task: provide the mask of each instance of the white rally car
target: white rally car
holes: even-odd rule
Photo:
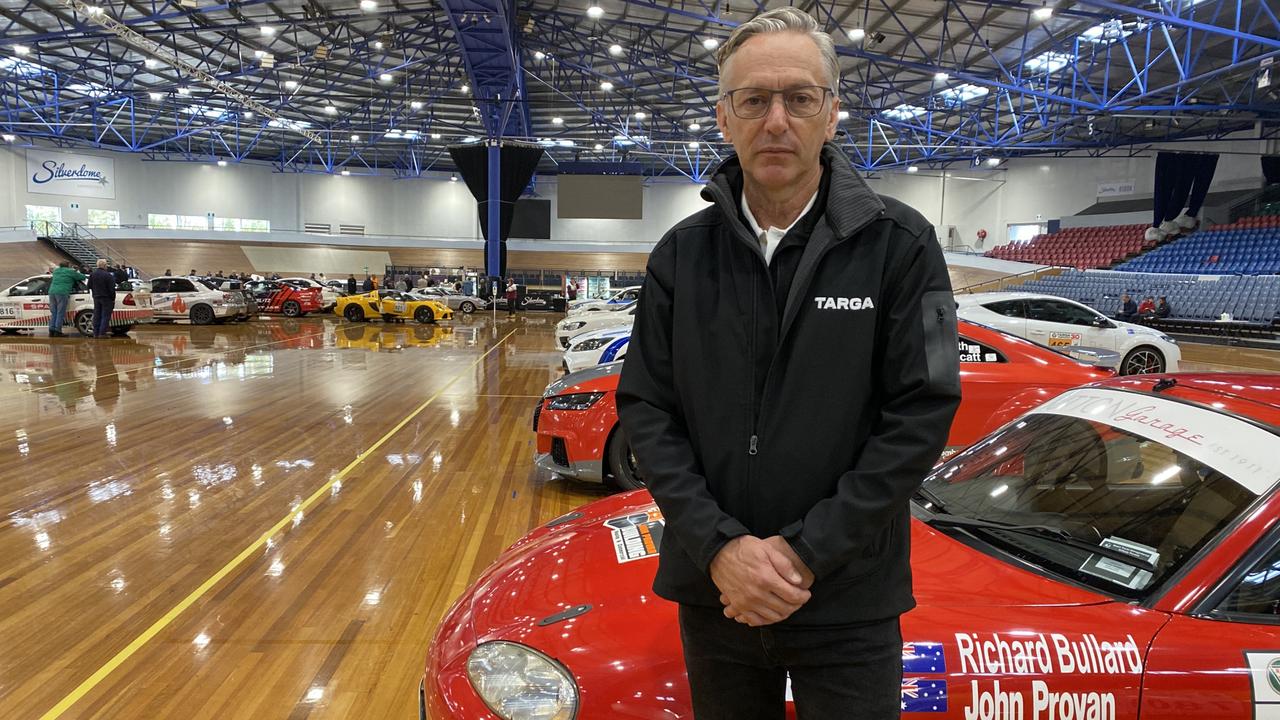
[[[243,298],[239,292],[217,290],[209,284],[196,278],[176,276],[162,276],[151,279],[151,297],[157,320],[174,321],[188,321],[194,325],[205,325],[236,318],[248,314]]]
[[[572,339],[570,347],[564,352],[562,366],[566,372],[571,373],[592,366],[624,359],[627,351],[632,331],[630,324],[595,331],[576,336]]]
[[[634,321],[637,303],[614,306],[603,312],[584,313],[567,318],[557,323],[555,334],[556,349],[564,350],[569,348],[573,338],[591,332],[608,328],[623,327],[630,328]]]
[[[1176,341],[1158,330],[1109,318],[1081,303],[1050,295],[1012,292],[980,293],[957,296],[957,313],[959,317],[996,328],[1067,353],[1074,347],[1100,348],[1114,351],[1122,357],[1119,369],[1121,375],[1169,372],[1177,372],[1181,355]]]
[[[336,306],[337,300],[341,295],[335,287],[308,278],[296,277],[286,277],[279,280],[292,285],[310,288],[315,288],[321,291],[322,312],[329,312]]]
[[[51,282],[51,275],[46,274],[27,278],[0,292],[0,333],[13,334],[20,330],[47,327],[50,317],[48,290]],[[136,291],[126,281],[118,286],[115,305],[110,322],[111,333],[118,336],[126,335],[137,324],[155,322],[150,295],[147,291]],[[93,336],[93,301],[85,283],[79,282],[73,289],[65,322],[85,336]]]
[[[606,310],[616,306],[629,304],[639,299],[641,291],[641,286],[631,286],[620,289],[608,297],[602,298],[577,300],[569,302],[567,306],[567,314],[572,315],[582,312]]]

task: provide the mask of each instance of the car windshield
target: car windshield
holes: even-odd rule
[[[924,520],[939,527],[956,527],[1035,566],[1113,595],[1142,598],[1209,543],[1277,480],[1275,464],[1265,453],[1275,447],[1276,434],[1250,423],[1209,409],[1141,394],[1089,388],[1064,395],[983,440],[938,468],[923,484],[919,505],[929,513]]]

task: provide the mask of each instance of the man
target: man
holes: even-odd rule
[[[49,302],[50,312],[49,337],[65,337],[62,327],[66,319],[70,301],[70,297],[76,284],[85,280],[86,276],[72,268],[69,262],[63,260],[53,269],[49,290]]]
[[[171,269],[167,268],[164,271],[163,275],[167,277],[172,275],[172,273]]]
[[[914,606],[909,563],[909,499],[939,457],[960,397],[955,305],[943,256],[932,226],[913,209],[871,191],[831,140],[838,125],[839,67],[831,39],[803,11],[782,7],[740,25],[718,53],[720,76],[717,125],[737,152],[719,167],[702,193],[713,205],[676,225],[653,249],[617,396],[621,421],[666,524],[654,590],[676,603],[696,720],[777,720],[783,717],[787,674],[800,718],[898,718],[902,667],[899,616]]]
[[[1156,312],[1156,306],[1154,298],[1151,296],[1146,296],[1137,308],[1138,317],[1139,316],[1144,318],[1154,316]]]
[[[118,264],[110,269],[117,284],[128,282],[129,278],[127,272],[122,265]]]
[[[1123,321],[1131,321],[1136,317],[1138,310],[1137,305],[1128,293],[1123,293],[1121,297],[1121,309],[1116,318]]]
[[[426,274],[419,276],[415,283],[417,288],[428,288],[430,283],[430,279]]]
[[[513,278],[509,278],[505,290],[505,296],[509,317],[516,315],[516,308],[518,297],[518,288]]]
[[[353,273],[348,275],[349,276],[346,282],[346,289],[348,294],[352,295],[358,293],[358,285]]]
[[[371,276],[368,273],[362,284],[362,289],[364,293],[371,292],[374,288],[374,283]]]
[[[1167,296],[1160,296],[1156,308],[1155,315],[1157,318],[1164,319],[1169,318],[1171,314],[1171,307],[1167,301]]]
[[[98,259],[96,268],[89,276],[88,283],[94,306],[93,315],[94,328],[93,333],[94,338],[107,338],[110,326],[110,320],[114,307],[116,287],[118,281],[113,271],[109,269],[107,259]]]

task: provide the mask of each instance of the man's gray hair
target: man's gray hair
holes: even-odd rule
[[[838,95],[840,69],[834,43],[830,35],[821,29],[814,18],[794,7],[783,7],[763,13],[738,26],[719,50],[716,56],[719,76],[718,97],[722,97],[726,90],[723,85],[724,71],[730,57],[750,38],[764,33],[796,32],[808,35],[816,44],[826,67],[831,90]]]
[[[108,265],[108,260],[99,258],[96,262],[96,268],[106,268]]]

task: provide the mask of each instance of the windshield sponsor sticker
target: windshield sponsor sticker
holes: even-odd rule
[[[1012,689],[1021,685],[1015,680],[969,680],[969,703],[964,710],[965,720],[1112,720],[1116,718],[1117,701],[1114,692],[1058,691],[1044,677],[1075,675],[1141,675],[1143,671],[1142,650],[1132,635],[1119,639],[1102,639],[1093,634],[1070,636],[1056,633],[1009,636],[998,634],[955,633],[961,674],[982,675],[1033,676],[1028,690]]]
[[[1152,579],[1152,572],[1115,560],[1092,554],[1079,569],[1084,572],[1109,580],[1133,589],[1143,588]],[[1104,539],[1098,544],[1102,547],[1117,550],[1153,566],[1158,566],[1160,555],[1156,548],[1113,536]]]
[[[1226,475],[1256,495],[1265,493],[1280,476],[1280,465],[1274,450],[1278,438],[1264,429],[1213,410],[1151,396],[1099,388],[1089,388],[1066,393],[1032,410],[1030,414],[1049,414],[1067,416],[1110,425],[1135,435],[1159,442]]]
[[[617,561],[620,564],[657,556],[661,543],[664,526],[664,520],[658,508],[653,508],[645,512],[639,512],[606,520],[603,524],[610,528]]]
[[[1280,651],[1244,652],[1246,663],[1249,669],[1255,720],[1280,720]]]

